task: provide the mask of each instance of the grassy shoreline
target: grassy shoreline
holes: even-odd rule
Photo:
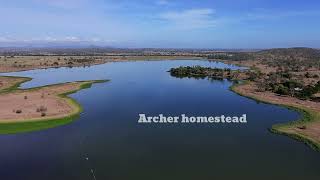
[[[12,122],[0,122],[0,134],[13,134],[29,132],[47,129],[68,124],[72,122],[79,117],[80,113],[83,111],[83,107],[74,99],[68,96],[69,95],[77,92],[83,89],[91,88],[92,84],[99,83],[103,83],[109,80],[93,80],[91,81],[75,81],[79,83],[82,83],[78,89],[69,91],[58,95],[57,96],[66,100],[69,105],[73,107],[73,112],[64,117],[58,118],[52,118],[48,117],[42,118],[37,118],[29,120],[24,120],[18,121],[12,120]],[[32,78],[23,77],[7,76],[3,76],[1,77],[16,78],[22,78],[25,79],[1,91],[0,90],[0,94],[7,93],[11,93],[17,91],[30,91],[47,87],[64,84],[69,82],[63,83],[55,84],[44,86],[26,89],[19,89],[21,84],[32,80]]]
[[[273,133],[287,136],[304,143],[309,146],[316,151],[320,151],[320,142],[319,138],[309,134],[305,130],[305,133],[303,129],[307,128],[307,124],[311,128],[313,122],[319,122],[320,118],[320,113],[315,110],[309,108],[304,105],[300,105],[293,103],[287,103],[275,102],[271,99],[266,98],[266,99],[259,95],[253,95],[244,91],[240,91],[242,90],[237,88],[243,86],[241,85],[246,85],[252,81],[245,80],[241,83],[234,83],[229,89],[239,95],[256,101],[261,102],[268,104],[276,105],[281,106],[294,111],[298,112],[302,117],[297,120],[291,121],[286,123],[276,124],[272,125],[272,126],[269,130]],[[183,68],[185,69],[177,70],[177,73],[188,74],[193,70],[188,70],[188,66]],[[247,67],[253,71],[260,73],[259,69],[255,67]],[[191,73],[190,77],[195,77],[197,76]],[[197,70],[201,70],[201,68],[193,67]],[[241,64],[235,64],[233,65],[241,66]],[[202,75],[206,77],[206,72]],[[227,62],[221,61],[225,64]],[[233,64],[232,62],[228,64]]]
[[[303,126],[318,120],[320,116],[320,113],[302,106],[296,106],[283,104],[279,104],[273,103],[257,97],[251,96],[248,94],[243,93],[236,89],[238,87],[250,82],[247,81],[245,83],[239,84],[234,83],[230,88],[230,90],[241,96],[252,99],[259,102],[281,106],[300,113],[302,117],[297,120],[279,124],[272,125],[271,129],[270,127],[270,132],[281,135],[284,135],[304,143],[313,149],[317,151],[320,151],[320,143],[316,140],[303,134],[296,132],[294,132],[290,131],[290,128],[295,128],[298,126]]]
[[[276,134],[285,135],[299,141],[303,142],[319,152],[320,150],[320,142],[313,139],[303,134],[295,132],[290,132],[290,128],[295,128],[296,126],[300,126],[307,125],[311,123],[320,119],[320,113],[302,106],[295,106],[282,104],[278,104],[267,101],[260,98],[251,96],[247,94],[237,91],[236,87],[240,86],[245,84],[233,84],[230,88],[230,90],[236,93],[241,96],[265,103],[270,104],[281,106],[298,112],[302,115],[300,119],[286,123],[282,124],[277,124],[273,125],[270,129],[271,132]],[[47,120],[43,121],[23,122],[17,123],[20,127],[24,127],[25,132],[43,129],[45,129],[41,127],[45,127],[49,128],[67,124],[71,122],[78,117],[83,110],[80,104],[76,101],[68,96],[68,95],[76,92],[82,89],[89,88],[94,83],[100,83],[98,82],[92,82],[84,85],[79,90],[62,94],[59,96],[68,100],[70,104],[72,104],[78,108],[77,113],[73,113],[73,114],[69,116],[64,118]],[[9,134],[18,133],[14,130],[20,128],[15,126],[14,124],[10,125],[12,127],[7,127],[7,131],[3,130],[6,124],[0,122],[0,134],[4,134],[1,132],[8,132],[5,134]],[[10,92],[14,90],[18,90],[18,88],[22,83],[32,80],[31,79],[27,79],[23,82],[18,83],[11,87],[6,90],[6,92]],[[99,81],[102,82],[107,82],[105,81]],[[38,88],[43,88],[41,87],[35,87]],[[207,60],[206,58],[202,60]],[[141,61],[146,61],[145,59]],[[248,83],[247,81],[243,83]]]
[[[22,81],[16,83],[11,86],[10,86],[7,88],[0,90],[0,94],[3,93],[9,93],[15,90],[18,90],[20,86],[20,85],[24,83],[32,80],[32,78],[27,77],[11,76],[0,76],[1,77],[9,78],[18,79],[22,79]]]
[[[20,67],[16,67],[8,66],[9,69],[6,70],[0,69],[0,73],[5,73],[20,72],[33,70],[44,69],[65,68],[72,68],[83,67],[84,65],[89,66],[93,66],[116,62],[126,62],[147,61],[153,61],[174,60],[207,60],[206,58],[199,56],[173,56],[165,55],[163,56],[157,55],[153,56],[101,56],[102,60],[96,62],[92,62],[88,64],[75,64],[70,66],[69,64],[50,65],[46,66],[42,65],[38,65],[36,64],[32,66]],[[28,56],[20,56],[23,57],[30,57]],[[66,57],[64,56],[56,56],[59,57]],[[47,56],[42,56],[45,57],[49,57]],[[65,56],[68,57],[70,56]]]

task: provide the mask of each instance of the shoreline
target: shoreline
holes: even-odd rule
[[[253,95],[248,92],[246,92],[241,89],[243,86],[249,82],[247,82],[240,84],[233,84],[230,88],[230,90],[236,93],[241,96],[265,103],[285,107],[289,109],[292,109],[300,114],[301,114],[301,118],[296,120],[281,124],[275,124],[270,128],[270,132],[277,134],[284,135],[294,139],[302,142],[306,144],[315,150],[320,151],[320,140],[309,136],[305,134],[303,129],[297,129],[297,126],[306,126],[311,124],[315,122],[319,123],[320,112],[316,110],[306,107],[306,105],[298,105],[281,103],[266,99],[262,96],[258,94]],[[236,64],[232,62],[228,62],[219,60],[213,60],[202,58],[198,58],[190,57],[190,59],[195,59],[220,62],[249,68],[255,70],[259,69],[254,69],[250,66],[246,66],[240,63]],[[74,93],[73,91],[62,96],[78,106],[79,108],[79,112],[74,115],[76,116],[82,111],[81,105],[71,98],[66,95]],[[149,61],[145,59],[136,60],[132,60],[128,59],[129,60],[115,61],[108,61],[104,63],[113,62],[120,62],[143,61]],[[19,85],[23,83],[23,82],[14,85],[14,87],[10,88],[9,91],[11,90],[18,89]],[[71,122],[75,117],[66,117],[65,122]],[[54,119],[49,121],[52,122],[57,121],[58,124],[60,124],[59,120]],[[24,80],[24,82],[30,81],[32,78]],[[156,59],[150,59],[150,61],[158,61]],[[40,122],[44,120],[34,121],[35,122]],[[0,122],[0,125],[6,124]],[[0,126],[0,135],[2,130]],[[173,60],[174,58],[173,59],[168,59],[166,60]],[[38,88],[43,88],[41,87],[35,87]],[[18,122],[21,123],[26,123],[24,122]],[[47,86],[52,86],[51,84]],[[92,82],[90,86],[93,84]]]
[[[47,66],[36,64],[38,65],[30,65],[26,67],[5,66],[2,70],[0,66],[0,74],[3,73],[7,73],[20,72],[34,70],[42,70],[56,68],[72,68],[92,66],[99,65],[116,62],[127,62],[148,61],[153,61],[174,60],[208,60],[207,58],[194,56],[130,56],[126,57],[110,56],[105,56],[103,60],[99,60],[92,62],[88,63],[83,63],[72,65],[71,66],[65,63],[64,64],[60,64],[57,66],[51,65],[47,65]],[[31,56],[20,56],[23,57],[33,57]],[[59,56],[62,57],[64,56]],[[70,56],[65,56],[68,57]]]
[[[320,117],[320,113],[316,111],[310,109],[306,107],[300,106],[295,106],[291,104],[279,103],[275,103],[271,101],[266,100],[261,97],[257,96],[254,96],[249,93],[248,93],[241,91],[241,87],[245,85],[250,82],[247,81],[240,84],[234,84],[230,86],[230,90],[239,95],[260,102],[279,106],[284,107],[288,109],[293,110],[297,112],[301,115],[301,118],[285,123],[275,124],[269,129],[271,133],[287,136],[295,140],[297,140],[304,143],[313,149],[317,151],[320,151],[320,141],[301,133],[292,130],[297,128],[297,126],[304,126],[309,125],[314,122],[318,122],[317,117]]]
[[[320,103],[314,102],[307,100],[301,100],[297,98],[286,96],[281,96],[271,92],[270,91],[260,92],[257,91],[256,83],[248,80],[244,80],[244,82],[240,84],[234,82],[232,86],[229,87],[229,89],[239,95],[256,101],[274,105],[281,106],[299,113],[301,116],[301,118],[284,123],[274,124],[269,129],[271,133],[277,134],[284,135],[294,139],[302,142],[309,146],[316,151],[320,151],[320,135],[319,131],[320,127]],[[217,62],[221,62],[226,64],[239,66],[242,67],[246,67],[252,71],[259,72],[261,67],[251,66],[233,61],[215,60]],[[268,69],[264,69],[265,72]]]
[[[25,89],[21,89],[19,88],[21,84],[32,80],[32,78],[9,76],[0,76],[0,78],[5,78],[20,79],[20,81],[11,85],[10,87],[0,90],[0,98],[3,98],[5,96],[9,96],[14,97],[19,95],[23,95],[28,98],[33,93],[38,93],[39,96],[38,91],[48,90],[56,88],[56,94],[49,95],[51,99],[58,101],[64,105],[64,107],[68,107],[70,111],[61,111],[65,113],[55,115],[49,115],[38,117],[27,118],[9,119],[0,120],[0,134],[12,134],[28,132],[40,130],[47,129],[67,124],[72,122],[79,117],[80,113],[83,111],[83,107],[74,99],[68,96],[81,90],[89,88],[96,83],[103,83],[109,80],[102,80],[80,81],[62,83],[43,86]],[[34,104],[39,102],[35,100],[31,100],[33,105]],[[46,99],[46,103],[50,102],[50,99]],[[62,89],[66,86],[70,86],[67,89]],[[31,115],[35,116],[35,112]],[[12,114],[13,117],[16,114]]]
[[[281,123],[272,125],[269,129],[269,131],[275,134],[283,135],[298,141],[302,142],[316,151],[320,151],[320,135],[316,138],[311,137],[303,133],[303,128],[299,130],[300,132],[297,131],[297,127],[301,127],[305,127],[314,123],[320,123],[320,111],[315,109],[310,108],[305,105],[290,104],[278,103],[273,102],[270,100],[263,99],[263,96],[256,96],[250,95],[250,92],[241,92],[241,87],[250,82],[246,81],[241,84],[233,84],[229,89],[235,93],[241,96],[252,99],[259,102],[280,106],[298,112],[301,116],[301,118],[285,123]],[[261,71],[261,69],[255,66],[256,65],[251,66],[245,63],[234,61],[229,61],[216,59],[215,61],[237,66],[246,67],[254,71]],[[267,69],[262,69],[265,71]],[[317,130],[320,131],[320,128]]]

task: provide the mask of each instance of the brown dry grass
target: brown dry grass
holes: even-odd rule
[[[280,127],[280,130],[286,133],[299,135],[309,139],[319,144],[320,144],[320,121],[319,117],[320,111],[320,103],[306,100],[300,100],[293,97],[285,96],[280,96],[271,92],[258,92],[256,86],[254,82],[251,82],[240,85],[232,87],[234,91],[244,96],[250,97],[264,102],[290,107],[294,107],[300,109],[308,111],[312,116],[311,121],[303,123],[304,128],[301,128],[299,124],[296,124]]]
[[[53,119],[62,118],[70,115],[77,111],[79,111],[78,107],[71,103],[69,99],[63,98],[58,95],[60,95],[68,92],[72,92],[81,89],[81,86],[94,81],[86,81],[84,82],[74,82],[62,84],[53,85],[37,88],[22,90],[14,90],[11,92],[6,92],[0,93],[0,123],[7,122],[20,122],[37,120],[42,119]],[[6,85],[1,87],[9,87],[22,80],[20,78],[6,77],[0,77],[1,82]]]
[[[13,72],[29,70],[38,69],[52,68],[57,67],[75,67],[88,66],[102,64],[110,62],[132,61],[147,60],[155,60],[178,59],[201,59],[201,58],[189,56],[119,56],[115,55],[111,56],[107,56],[20,56],[8,57],[0,56],[0,72]]]

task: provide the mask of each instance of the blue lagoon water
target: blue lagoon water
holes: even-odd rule
[[[229,91],[231,81],[211,81],[207,79],[181,79],[170,76],[169,68],[188,65],[196,65],[235,69],[239,67],[214,62],[190,60],[178,60],[176,61],[148,61],[111,63],[84,68],[64,68],[41,70],[36,70],[6,74],[8,75],[27,76],[35,79],[22,85],[25,88],[78,80],[107,79],[112,80],[102,84],[95,84],[92,88],[83,90],[71,96],[84,106],[84,110],[79,119],[70,124],[55,128],[36,132],[12,135],[0,135],[0,179],[7,180],[63,180],[94,180],[93,173],[98,180],[161,180],[165,179],[172,180],[219,179],[223,180],[244,179],[262,180],[277,179],[288,179],[295,180],[320,178],[320,154],[301,143],[286,137],[273,134],[267,130],[275,123],[287,122],[299,118],[299,114],[282,107],[260,103]],[[140,112],[152,116],[161,114],[173,116],[184,114],[191,116],[215,116],[219,115],[240,116],[247,113],[248,123],[244,125],[226,124],[137,124]]]

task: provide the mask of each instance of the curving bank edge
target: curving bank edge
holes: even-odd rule
[[[27,89],[19,89],[21,84],[32,80],[31,78],[23,77],[0,76],[1,78],[11,82],[1,81],[5,83],[0,84],[0,98],[4,99],[5,103],[9,103],[6,108],[11,104],[10,98],[14,100],[18,99],[25,102],[21,102],[19,106],[24,103],[26,107],[30,107],[36,103],[34,102],[30,102],[38,98],[38,102],[52,103],[50,104],[58,103],[61,107],[57,106],[49,109],[48,112],[40,114],[41,110],[29,109],[26,110],[29,115],[21,115],[19,111],[23,114],[25,110],[12,110],[17,112],[13,112],[5,111],[9,114],[6,119],[0,118],[0,134],[13,134],[47,129],[63,125],[70,123],[79,117],[79,115],[83,110],[82,106],[75,100],[67,96],[81,90],[89,88],[94,84],[107,82],[109,80],[100,80],[80,81],[49,85],[45,86]],[[44,97],[39,97],[41,93]],[[58,114],[59,112],[63,112],[63,114]],[[24,100],[20,99],[24,96]],[[46,107],[44,111],[47,111]],[[40,98],[44,99],[39,100]]]
[[[312,133],[307,133],[305,129],[310,127],[315,124],[319,125],[320,123],[319,121],[320,117],[320,112],[316,111],[304,106],[300,105],[289,104],[281,101],[277,102],[270,100],[264,98],[258,95],[255,95],[249,92],[243,90],[245,86],[250,84],[250,81],[246,81],[241,83],[234,83],[230,88],[230,90],[240,95],[260,102],[282,106],[287,108],[298,112],[302,115],[300,119],[290,122],[282,124],[276,124],[271,127],[270,131],[276,134],[285,135],[294,139],[302,142],[309,146],[316,151],[320,151],[320,141],[319,136],[317,139],[317,135],[313,136]]]

